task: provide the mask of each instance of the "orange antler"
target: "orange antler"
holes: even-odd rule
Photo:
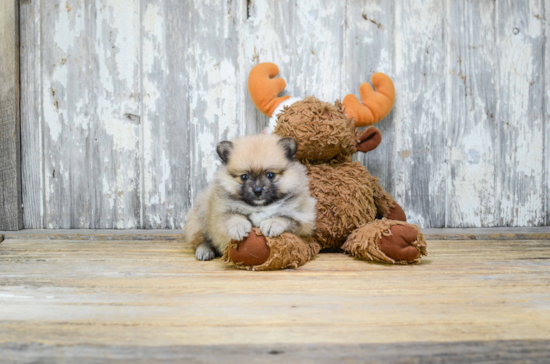
[[[355,95],[351,94],[346,95],[343,101],[346,116],[351,119],[355,119],[357,127],[372,125],[378,122],[388,115],[394,105],[395,95],[395,89],[392,80],[386,75],[382,73],[375,73],[371,78],[371,82],[375,89],[367,82],[361,84],[359,92],[362,103],[359,102]]]
[[[274,78],[279,72],[278,66],[273,63],[261,63],[255,66],[254,66],[249,75],[248,85],[249,93],[256,107],[264,114],[270,117],[280,103],[291,97],[289,96],[276,97],[286,86],[286,82],[281,78]]]

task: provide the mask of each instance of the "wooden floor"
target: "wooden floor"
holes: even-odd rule
[[[540,240],[497,240],[480,240],[480,234],[461,235],[451,232],[456,240],[429,240],[429,255],[420,266],[392,266],[358,261],[342,254],[325,254],[297,270],[266,272],[241,271],[226,267],[219,261],[197,262],[190,249],[176,240],[134,240],[70,239],[59,235],[56,240],[27,235],[9,236],[0,245],[0,362],[28,363],[33,362],[177,362],[196,363],[219,362],[356,362],[499,362],[550,363],[550,240],[543,240],[545,229],[533,233],[517,230],[515,235]],[[439,231],[430,238],[445,239],[445,231]]]

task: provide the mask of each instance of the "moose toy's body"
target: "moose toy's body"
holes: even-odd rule
[[[356,151],[367,152],[374,149],[381,141],[381,134],[377,129],[370,127],[363,132],[358,132],[355,127],[372,125],[385,117],[393,106],[395,94],[392,80],[382,74],[376,74],[371,78],[376,91],[366,82],[360,88],[362,104],[352,95],[348,95],[342,103],[331,104],[309,97],[302,100],[288,97],[276,97],[286,85],[282,78],[274,78],[278,73],[278,67],[271,63],[263,63],[254,67],[249,76],[249,89],[252,99],[259,110],[271,117],[268,130],[281,136],[294,138],[298,144],[297,158],[308,167],[311,194],[317,199],[317,220],[315,232],[312,237],[300,237],[286,232],[275,238],[262,237],[258,229],[254,229],[244,241],[230,243],[222,259],[243,268],[257,270],[268,270],[299,266],[310,260],[322,249],[337,251],[342,249],[357,258],[396,264],[419,263],[422,255],[427,255],[425,239],[417,226],[407,223],[404,211],[380,185],[377,178],[372,176],[360,163],[351,161],[351,157]]]

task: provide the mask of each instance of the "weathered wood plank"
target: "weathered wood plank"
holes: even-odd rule
[[[148,240],[179,240],[183,242],[184,234],[183,230],[179,229],[164,229],[160,230],[154,229],[147,230],[141,229],[119,229],[115,230],[107,229],[43,229],[30,230],[25,229],[13,232],[7,231],[0,231],[0,235],[4,235],[5,239],[30,240],[72,240],[95,241],[118,240],[133,240],[137,241]]]
[[[477,363],[541,363],[548,357],[549,340],[497,340],[493,341],[471,341],[447,343],[422,342],[382,344],[338,344],[326,343],[310,345],[288,344],[273,344],[258,345],[253,343],[227,346],[226,345],[137,347],[131,346],[93,346],[89,345],[63,346],[36,344],[0,344],[0,354],[15,364],[24,363],[72,361],[84,364],[89,363],[122,363],[131,362],[136,364],[153,362],[174,363],[204,363],[227,362],[235,363],[252,361],[256,363],[335,363],[346,362],[407,364],[412,363],[440,364],[449,363],[462,364]]]
[[[289,0],[274,2],[259,0],[249,2],[248,17],[244,25],[244,72],[246,76],[254,65],[261,62],[272,62],[278,65],[280,70],[279,76],[285,79],[288,87],[284,93],[299,97],[314,95],[323,101],[332,102],[345,96],[344,91],[343,61],[344,47],[345,2],[323,0],[302,2]],[[247,93],[245,98],[246,108],[247,133],[259,133],[267,126],[267,118],[256,109]]]
[[[543,143],[544,139],[543,120],[544,71],[543,54],[544,44],[543,21],[541,15],[544,11],[543,2],[538,0],[532,0],[526,2],[502,1],[496,2],[498,71],[499,75],[497,114],[499,141],[497,193],[499,226],[534,226],[546,224],[545,202],[541,194],[544,189],[543,175],[544,167],[544,154]]]
[[[47,229],[25,230],[27,229],[13,232],[7,231],[0,231],[0,235],[5,236],[6,239],[29,240],[88,240],[95,241],[118,240],[134,240],[138,241],[147,240],[176,240],[183,241],[183,230],[175,229],[165,230],[144,230],[140,229],[132,230],[113,230],[103,229],[99,230],[87,229],[81,229],[57,230]],[[428,228],[422,230],[427,240],[550,240],[550,227],[532,227],[528,228]]]
[[[19,2],[15,0],[0,0],[0,7],[0,229],[15,230],[22,228],[21,168],[20,145],[20,105],[19,50]]]
[[[188,152],[192,147],[189,141],[189,75],[187,67],[187,51],[189,40],[188,21],[191,8],[187,2],[167,1],[142,1],[142,54],[143,58],[142,91],[143,102],[142,149],[143,170],[141,195],[143,220],[142,228],[179,228],[190,204],[189,189],[189,172],[191,167]]]
[[[402,204],[409,220],[423,227],[445,227],[445,206],[447,171],[446,163],[447,151],[445,142],[446,108],[445,85],[443,81],[448,71],[445,64],[446,52],[444,33],[445,14],[443,1],[425,1],[403,1],[395,9],[395,45],[395,85],[398,92],[394,109],[395,141],[398,151],[391,156],[396,173],[394,198]]]
[[[546,227],[516,228],[504,228],[430,228],[422,230],[427,240],[550,240],[550,228]]]
[[[140,125],[141,105],[140,94],[141,86],[140,29],[140,0],[101,0],[95,4],[96,9],[91,9],[90,14],[95,21],[91,40],[95,48],[90,52],[97,57],[97,64],[92,70],[93,77],[102,81],[95,84],[93,89],[98,91],[96,98],[98,127],[95,131],[95,138],[98,142],[94,144],[89,141],[96,149],[92,168],[95,172],[95,177],[100,188],[96,187],[94,215],[91,221],[73,219],[81,224],[88,224],[88,227],[127,229],[141,227],[140,212],[141,207],[139,190],[141,173],[139,148],[140,138]]]
[[[481,227],[498,225],[497,213],[496,180],[497,171],[496,164],[498,149],[498,125],[496,115],[498,72],[498,59],[496,58],[494,2],[463,2],[447,1],[447,74],[447,126],[446,131],[448,144],[449,166],[449,174],[447,178],[447,206],[446,227]]]
[[[109,1],[98,1],[93,2],[77,1],[71,2],[61,1],[43,2],[41,7],[42,35],[42,101],[44,124],[44,149],[45,198],[44,225],[48,228],[135,228],[140,226],[140,201],[139,197],[140,161],[139,157],[140,91],[139,0]]]
[[[21,98],[21,162],[22,184],[23,218],[23,224],[26,229],[39,229],[44,227],[43,216],[43,199],[44,195],[43,174],[42,123],[43,125],[41,100],[42,92],[41,56],[41,19],[40,15],[41,1],[35,0],[31,2],[21,2],[20,9],[20,40],[21,44],[20,59],[21,83],[22,87]]]
[[[211,178],[218,164],[215,148],[219,141],[232,138],[243,133],[244,123],[239,117],[240,100],[239,55],[239,38],[237,27],[240,20],[237,2],[214,1],[207,4],[201,1],[192,2],[164,1],[160,5],[155,1],[143,2],[144,111],[143,153],[144,161],[144,228],[183,228],[185,215],[197,193],[204,188]]]
[[[545,51],[544,58],[545,62],[544,69],[544,97],[543,104],[545,105],[544,116],[544,134],[545,138],[544,151],[545,151],[544,158],[545,165],[544,176],[545,191],[546,195],[545,198],[546,226],[550,226],[550,149],[549,145],[550,139],[550,71],[549,73],[550,66],[550,5],[545,2],[544,7],[545,12],[543,24],[544,26],[545,42],[544,47]]]
[[[345,65],[343,77],[347,80],[345,94],[350,93],[358,95],[359,86],[364,82],[369,82],[373,73],[382,72],[395,79],[394,64],[394,9],[395,5],[393,1],[371,0],[347,2],[346,19],[346,31],[344,43]],[[379,178],[381,184],[390,194],[394,194],[397,176],[394,161],[398,151],[395,142],[396,123],[394,122],[393,111],[383,121],[375,125],[382,133],[382,142],[377,149],[366,154],[358,153],[356,157],[366,166],[370,173]],[[397,97],[400,97],[401,90],[397,90]]]

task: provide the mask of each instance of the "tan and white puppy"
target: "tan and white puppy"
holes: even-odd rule
[[[297,144],[293,138],[284,138],[274,135],[251,135],[218,144],[217,151],[222,163],[216,173],[213,181],[198,197],[188,216],[185,228],[185,239],[192,244],[197,260],[209,260],[222,253],[231,240],[239,241],[247,237],[253,227],[259,227],[263,234],[270,237],[275,237],[286,231],[302,236],[310,236],[315,227],[316,213],[316,200],[310,196],[307,169],[295,159]]]

